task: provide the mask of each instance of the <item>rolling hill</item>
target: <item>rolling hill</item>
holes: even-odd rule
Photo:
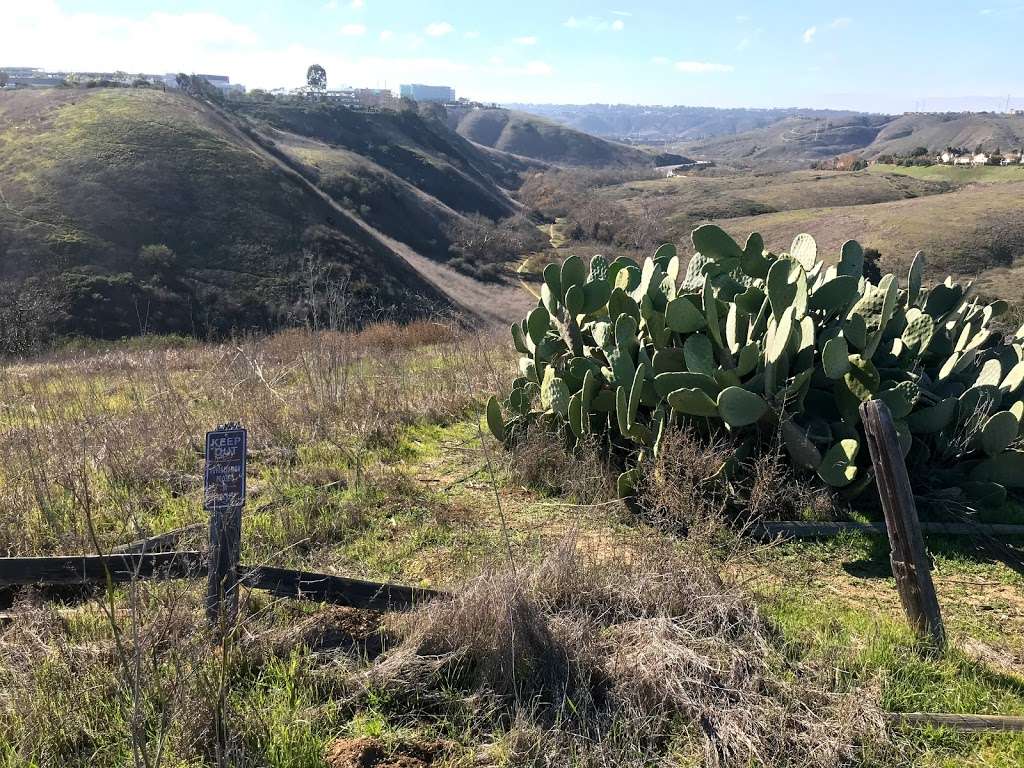
[[[661,143],[701,140],[759,130],[791,117],[830,119],[837,119],[857,114],[853,112],[791,108],[768,109],[612,104],[567,105],[563,104],[512,104],[511,108],[546,118],[576,130],[611,139]]]
[[[309,311],[311,269],[318,272],[320,285],[345,285],[353,314],[385,310],[398,320],[461,304],[454,288],[458,278],[423,256],[445,257],[444,225],[469,211],[500,218],[516,209],[502,185],[517,183],[520,161],[473,145],[439,123],[410,112],[372,115],[269,104],[232,114],[177,93],[143,89],[99,88],[6,92],[0,96],[0,277],[7,292],[41,296],[42,321],[52,333],[112,337],[148,332],[219,334],[304,320]]]
[[[852,238],[882,253],[882,267],[887,270],[905,270],[917,249],[925,252],[933,279],[949,274],[975,280],[980,289],[991,295],[1019,301],[1024,291],[1024,222],[1018,212],[1024,208],[1024,182],[985,185],[972,185],[949,193],[875,204],[816,207],[730,219],[722,225],[734,234],[761,231],[769,248],[785,249],[797,233],[811,233],[825,252],[837,256],[842,242]]]
[[[1024,221],[1018,213],[1024,209],[1024,168],[948,169],[912,168],[875,165],[858,172],[800,170],[755,173],[748,171],[697,173],[669,178],[630,181],[590,191],[592,198],[623,207],[634,222],[652,216],[659,237],[689,247],[690,232],[702,223],[716,222],[741,242],[752,232],[760,232],[771,250],[786,251],[795,235],[806,231],[814,236],[825,258],[837,257],[842,243],[851,238],[879,251],[884,270],[904,272],[915,252],[922,249],[927,257],[928,279],[941,280],[948,274],[974,280],[983,293],[1019,302],[1024,293]]]
[[[892,116],[859,114],[840,117],[819,117],[791,116],[754,130],[698,141],[679,143],[679,150],[698,159],[706,159],[738,167],[763,169],[807,167],[812,161],[832,158],[843,153],[854,153],[870,160],[886,154],[908,155],[917,147],[924,147],[932,154],[950,146],[974,149],[980,146],[988,151],[1024,147],[1024,115],[985,113],[929,113]]]
[[[449,110],[449,124],[461,135],[478,144],[515,155],[560,165],[600,166],[664,165],[685,162],[687,158],[654,153],[609,141],[524,112],[502,109],[480,109],[458,110]]]
[[[865,148],[864,155],[870,159],[886,154],[907,155],[921,145],[936,153],[949,146],[973,149],[980,145],[988,151],[998,148],[1005,150],[1024,146],[1024,115],[985,113],[951,113],[947,114],[908,114],[896,118],[884,126],[870,145]]]
[[[850,152],[859,152],[870,145],[891,119],[887,116],[854,115],[828,118],[794,116],[788,117],[756,130],[694,142],[679,144],[680,151],[695,158],[742,167],[761,169],[807,167],[811,162]]]

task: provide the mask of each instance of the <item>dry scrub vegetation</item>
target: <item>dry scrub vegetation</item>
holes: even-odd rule
[[[250,498],[244,515],[243,560],[446,588],[453,594],[406,615],[387,616],[243,592],[239,624],[225,645],[214,643],[203,618],[202,583],[142,581],[107,590],[0,593],[0,766],[320,768],[458,766],[747,766],[894,765],[926,755],[974,755],[973,747],[943,736],[924,745],[886,732],[881,709],[919,707],[941,695],[972,709],[1024,707],[1024,691],[957,657],[931,659],[903,632],[849,634],[861,615],[806,613],[826,605],[750,588],[774,555],[742,543],[722,520],[784,514],[829,515],[831,500],[801,486],[772,452],[751,461],[750,479],[727,496],[710,493],[708,480],[731,449],[677,431],[648,469],[643,519],[617,501],[600,445],[584,444],[570,457],[556,435],[532,433],[505,455],[480,430],[480,408],[489,392],[506,391],[516,370],[503,340],[427,321],[407,326],[379,325],[354,333],[294,331],[214,345],[152,338],[95,349],[67,349],[0,368],[0,541],[7,556],[90,552],[206,519],[201,509],[202,434],[221,421],[238,420],[250,428]],[[182,546],[202,548],[203,531]],[[1007,742],[1010,756],[1021,754],[1022,743]]]
[[[403,427],[413,424],[446,424],[465,417],[484,393],[505,386],[512,372],[504,349],[484,337],[464,333],[449,325],[422,321],[404,327],[384,323],[357,333],[288,331],[266,338],[216,345],[171,342],[133,349],[122,345],[101,351],[65,352],[0,369],[0,537],[8,556],[91,550],[85,522],[91,519],[105,548],[186,521],[179,516],[196,516],[200,496],[203,432],[228,419],[248,427],[254,464],[278,468],[277,480],[286,480],[290,469],[300,470],[299,453],[319,454],[323,465],[345,470],[332,480],[349,483],[363,479],[383,450],[395,449]]]

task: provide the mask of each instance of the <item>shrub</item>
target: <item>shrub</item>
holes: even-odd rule
[[[565,432],[571,442],[596,438],[620,465],[619,494],[632,496],[643,458],[658,454],[671,427],[686,426],[710,438],[726,435],[738,446],[717,470],[719,482],[736,475],[748,459],[779,434],[792,462],[853,497],[870,485],[873,478],[860,423],[859,404],[872,398],[884,401],[892,411],[903,451],[911,467],[925,467],[928,486],[978,501],[1001,502],[1008,488],[1024,488],[1024,454],[1020,441],[1024,402],[1024,327],[1008,342],[991,324],[1009,308],[1002,300],[985,305],[969,297],[969,288],[948,280],[930,289],[923,288],[924,255],[915,256],[904,290],[890,273],[876,282],[864,276],[865,252],[855,240],[845,243],[837,266],[818,261],[816,242],[807,234],[798,235],[787,254],[770,253],[756,233],[741,247],[721,229],[710,224],[693,231],[695,251],[680,282],[681,262],[673,245],[664,245],[641,266],[629,259],[594,257],[588,270],[577,256],[545,268],[541,302],[511,332],[520,357],[520,375],[503,404],[492,398],[486,413],[493,434],[511,445],[532,425]]]

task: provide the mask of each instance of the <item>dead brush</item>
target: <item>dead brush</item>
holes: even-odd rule
[[[708,438],[691,429],[674,429],[667,433],[657,456],[643,466],[643,478],[638,491],[638,507],[650,523],[667,530],[688,530],[694,526],[701,528],[709,522],[728,520],[741,525],[764,519],[834,519],[837,509],[831,492],[799,476],[783,456],[777,440],[761,448],[736,466],[730,478],[724,478],[720,471],[727,462],[734,459],[738,447],[723,438]]]
[[[571,538],[535,567],[486,572],[449,600],[436,601],[392,626],[401,643],[366,674],[365,688],[391,701],[399,717],[451,718],[453,707],[470,708],[473,727],[507,743],[529,765],[645,765],[703,764],[717,766],[835,766],[857,757],[857,746],[884,743],[884,725],[877,707],[863,691],[836,692],[827,677],[785,656],[782,640],[743,592],[725,582],[707,558],[659,544],[624,556],[588,557]]]
[[[546,495],[554,495],[573,500],[580,504],[594,504],[616,498],[614,474],[598,444],[592,441],[580,441],[571,452],[567,452],[564,437],[541,428],[527,430],[524,436],[515,442],[507,456],[506,470],[515,483],[538,490]]]
[[[727,489],[716,480],[716,474],[733,453],[733,447],[723,440],[707,440],[691,429],[673,429],[666,433],[657,456],[644,466],[643,478],[637,492],[638,506],[650,523],[667,530],[685,530],[706,520],[718,519],[725,514],[729,500]]]

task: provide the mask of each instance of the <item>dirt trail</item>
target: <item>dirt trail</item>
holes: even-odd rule
[[[211,111],[223,128],[239,140],[259,157],[272,163],[298,182],[328,205],[333,211],[354,223],[400,257],[426,281],[447,297],[458,310],[481,321],[483,325],[504,326],[522,317],[535,300],[516,281],[487,283],[475,279],[420,254],[410,247],[386,235],[354,215],[304,176],[293,164],[266,149],[239,128],[232,119],[221,113],[217,107],[211,107]]]

